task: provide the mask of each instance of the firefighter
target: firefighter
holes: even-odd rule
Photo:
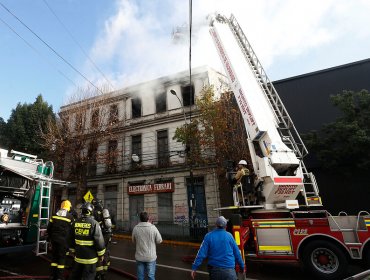
[[[244,160],[240,160],[238,164],[238,169],[236,175],[235,173],[234,182],[235,182],[233,190],[233,194],[234,206],[239,206],[244,205],[243,196],[243,191],[241,181],[242,183],[242,178],[245,176],[249,176],[249,170],[247,167],[247,162]]]
[[[52,260],[51,264],[52,272],[50,279],[58,280],[63,279],[63,274],[66,260],[66,256],[69,250],[69,246],[71,243],[71,236],[70,234],[73,221],[73,217],[70,212],[71,208],[71,202],[68,200],[66,200],[61,203],[61,208],[50,218],[49,223],[47,228],[48,238],[51,242],[52,248]]]
[[[93,199],[92,203],[94,207],[94,217],[101,227],[104,239],[106,251],[105,252],[103,261],[98,263],[96,270],[97,274],[96,276],[96,280],[103,280],[106,273],[110,265],[110,258],[109,245],[111,241],[112,235],[112,223],[110,215],[108,209],[104,208],[101,200]]]
[[[97,221],[94,220],[93,213],[94,209],[92,203],[87,202],[82,205],[81,210],[82,216],[76,220],[73,226],[72,235],[73,239],[71,251],[75,256],[75,261],[73,270],[71,275],[70,280],[94,280],[96,273],[96,263],[103,260],[105,251],[104,238],[100,227]]]

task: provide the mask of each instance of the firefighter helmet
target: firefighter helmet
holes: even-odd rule
[[[240,160],[238,164],[241,165],[247,165],[247,162],[244,160]]]
[[[66,209],[64,210],[70,211],[72,205],[70,201],[68,200],[64,200],[61,204],[61,209]]]
[[[82,214],[86,215],[90,215],[94,212],[93,211],[94,208],[92,204],[88,202],[85,202],[81,207]]]

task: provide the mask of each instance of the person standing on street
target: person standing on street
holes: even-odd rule
[[[104,238],[100,226],[93,216],[93,204],[86,202],[81,206],[82,213],[82,217],[77,219],[73,226],[72,236],[74,241],[72,244],[71,252],[75,255],[75,261],[72,273],[69,280],[94,280],[96,273],[96,264],[98,260],[102,261],[105,251]]]
[[[71,208],[71,202],[68,200],[66,200],[61,203],[61,208],[50,218],[47,229],[48,238],[51,242],[52,248],[52,260],[51,265],[52,271],[50,279],[53,280],[60,280],[64,279],[63,273],[64,271],[66,259],[66,255],[69,249],[69,245],[71,244],[70,234],[73,217],[70,212]]]
[[[235,261],[239,264],[241,271],[244,271],[245,266],[241,256],[240,251],[232,235],[225,230],[228,221],[222,216],[217,218],[216,223],[217,228],[205,236],[203,241],[192,266],[192,270],[191,275],[192,279],[195,279],[196,271],[206,257],[208,260],[209,279],[214,280],[236,280],[237,278],[235,267]]]
[[[101,228],[103,234],[106,251],[105,250],[104,258],[102,262],[98,262],[96,269],[96,280],[104,280],[107,271],[110,265],[110,255],[109,246],[111,241],[112,235],[112,223],[109,211],[108,209],[104,208],[101,200],[93,199],[92,203],[94,207],[94,218],[99,224]]]
[[[145,280],[145,274],[147,275],[149,280],[154,280],[155,278],[156,261],[157,257],[156,252],[156,244],[160,244],[162,241],[161,235],[156,227],[152,224],[148,222],[149,217],[147,212],[140,212],[140,222],[134,228],[132,234],[132,241],[136,244],[136,248],[135,257],[137,265],[137,274],[138,280]]]

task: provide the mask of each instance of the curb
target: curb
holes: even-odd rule
[[[168,240],[164,240],[163,239],[162,244],[178,246],[187,246],[191,247],[198,248],[200,247],[201,243],[191,242],[180,241]],[[113,234],[113,239],[118,239],[131,240],[131,235],[129,234]]]

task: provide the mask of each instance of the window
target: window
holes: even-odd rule
[[[131,100],[132,104],[132,118],[137,118],[141,117],[142,114],[141,109],[142,105],[141,103],[141,99],[139,98],[134,98]]]
[[[95,109],[92,114],[91,119],[91,128],[95,129],[98,128],[99,124],[99,109]]]
[[[173,204],[172,193],[158,193],[158,221],[161,222],[173,222]]]
[[[83,118],[82,113],[78,113],[76,114],[75,123],[75,131],[78,132],[82,132],[83,126]]]
[[[183,106],[187,106],[194,105],[194,86],[192,85],[193,86],[187,85],[189,86],[183,86],[181,87],[181,91],[183,102]]]
[[[164,93],[157,94],[155,98],[156,109],[156,113],[166,112],[165,111],[167,110],[166,97],[166,92],[162,92]]]
[[[158,163],[158,167],[167,167],[169,164],[169,160],[168,141],[168,134],[167,130],[162,130],[164,131],[158,131],[157,134],[157,145]]]
[[[138,156],[139,161],[135,161],[135,159],[132,159],[132,166],[133,168],[138,167],[139,164],[141,160],[142,148],[142,146],[141,135],[135,135],[133,136],[132,137],[132,155],[134,155]]]
[[[117,149],[118,145],[117,140],[110,140],[108,143],[108,156],[107,169],[107,173],[109,174],[116,173],[117,166],[116,162],[117,154]]]
[[[109,210],[109,213],[113,224],[116,224],[117,210],[117,197],[118,189],[117,185],[112,185],[108,186],[105,186],[104,195],[104,207]]]
[[[88,155],[87,168],[88,176],[94,176],[96,175],[97,165],[97,143],[93,142],[94,143],[90,143],[88,150]]]
[[[118,105],[116,104],[110,106],[109,119],[109,124],[112,125],[116,124],[118,121],[119,113],[118,109]]]

